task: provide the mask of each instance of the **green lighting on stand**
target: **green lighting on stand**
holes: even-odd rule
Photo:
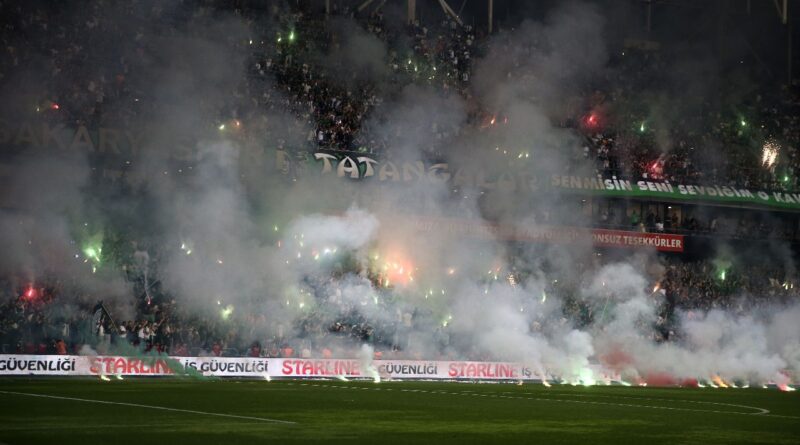
[[[223,320],[225,320],[229,319],[234,310],[234,306],[232,305],[227,305],[226,307],[222,309],[220,313]],[[220,304],[220,302],[217,303]]]

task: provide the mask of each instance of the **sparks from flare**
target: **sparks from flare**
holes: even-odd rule
[[[762,147],[762,165],[766,168],[772,168],[775,164],[781,147],[775,142],[771,140],[767,140]]]
[[[414,281],[414,273],[416,268],[412,262],[403,255],[397,253],[385,255],[376,254],[372,257],[374,260],[373,269],[377,270],[383,278],[384,287],[390,287],[392,284],[405,286]],[[379,264],[379,258],[384,258],[383,262]],[[453,273],[456,271],[453,268]]]

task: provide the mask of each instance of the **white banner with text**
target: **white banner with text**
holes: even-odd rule
[[[372,379],[378,376],[382,379],[503,380],[530,380],[553,379],[550,375],[536,367],[518,363],[504,362],[399,360],[376,360],[369,362],[353,359],[256,358],[242,357],[179,357],[157,356],[132,357],[112,356],[36,355],[0,355],[0,375],[106,376],[161,376],[176,375],[218,377],[265,377],[338,378],[363,378]],[[616,380],[620,377],[598,365],[589,365],[593,380]]]

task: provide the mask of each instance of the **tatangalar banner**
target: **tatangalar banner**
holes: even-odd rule
[[[536,193],[561,191],[594,195],[621,197],[640,197],[645,198],[763,206],[796,210],[800,210],[800,193],[773,192],[722,185],[698,185],[645,180],[633,181],[611,177],[552,174],[548,175],[536,174],[529,169],[508,167],[505,171],[490,173],[482,169],[454,168],[446,162],[426,163],[422,161],[402,162],[381,159],[369,154],[335,151],[319,151],[312,154],[311,165],[293,170],[310,169],[314,174],[335,176],[355,180],[369,179],[384,183],[394,183],[407,184],[424,182],[443,183],[456,187],[473,187],[485,190],[497,190],[510,193]],[[289,171],[294,162],[285,151],[278,150],[276,164],[285,171]]]

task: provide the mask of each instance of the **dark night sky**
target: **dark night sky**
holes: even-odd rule
[[[785,82],[787,74],[787,45],[789,28],[793,34],[793,71],[795,80],[800,70],[797,47],[800,41],[800,27],[783,25],[773,1],[751,0],[748,13],[748,0],[653,0],[651,10],[651,31],[647,32],[647,0],[589,0],[588,3],[596,4],[607,18],[607,35],[613,45],[621,46],[626,38],[652,39],[658,41],[665,50],[680,52],[701,48],[725,67],[743,63],[755,65],[761,81]],[[495,30],[514,26],[526,19],[542,19],[560,0],[494,0]],[[485,29],[487,18],[487,0],[449,0],[450,6],[458,12],[463,5],[462,16],[465,23],[473,23],[478,29]],[[418,1],[417,7],[423,21],[443,16],[437,1]],[[800,4],[789,0],[789,23],[796,23],[800,18]]]

